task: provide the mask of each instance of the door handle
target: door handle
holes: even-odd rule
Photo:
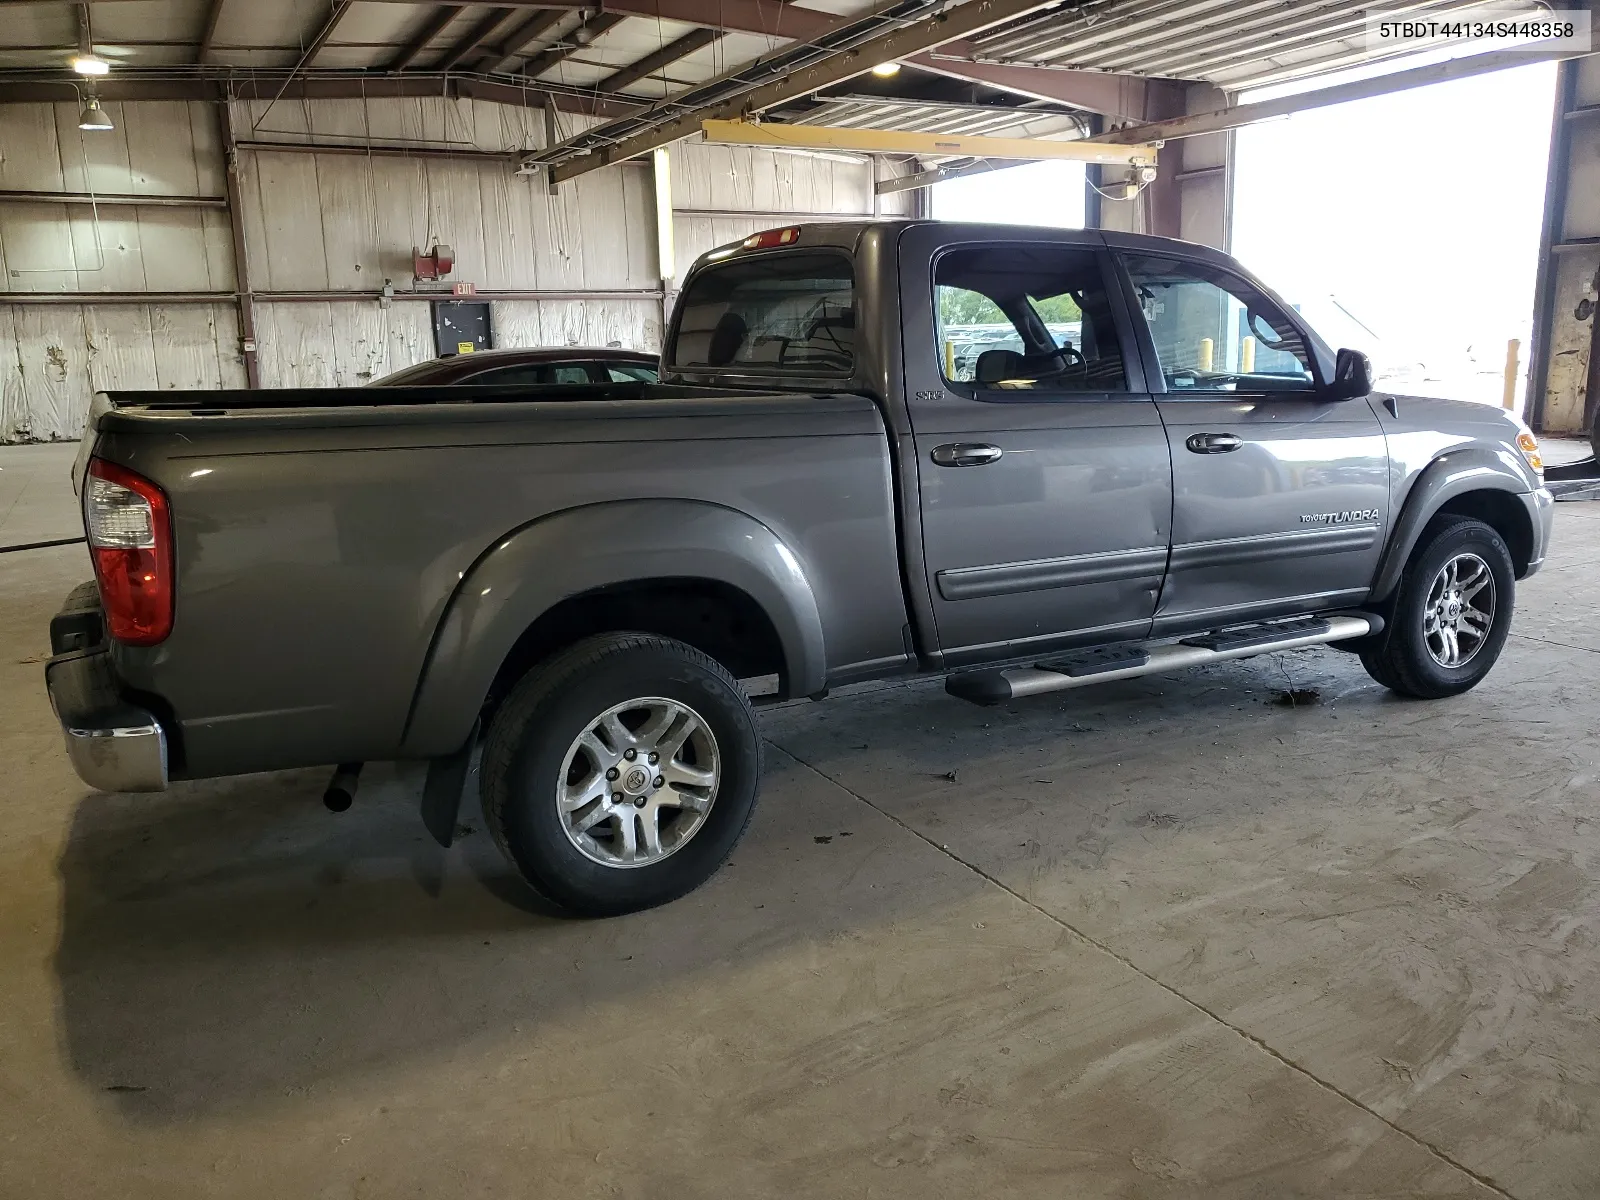
[[[988,444],[972,443],[950,443],[933,448],[930,459],[937,465],[948,467],[968,467],[988,464],[998,460],[1004,452],[1000,447]]]
[[[1243,443],[1242,439],[1236,435],[1225,433],[1197,433],[1187,437],[1186,448],[1194,453],[1209,454],[1230,452],[1241,447]]]

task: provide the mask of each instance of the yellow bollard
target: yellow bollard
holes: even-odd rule
[[[1255,368],[1255,361],[1256,339],[1251,336],[1246,336],[1241,340],[1240,351],[1240,373],[1247,374],[1253,373]]]
[[[1202,338],[1199,343],[1197,368],[1202,371],[1209,372],[1213,369],[1214,347],[1213,339],[1208,338]]]
[[[953,341],[947,339],[944,343],[944,373],[946,378],[951,380],[955,379],[955,358]]]
[[[1520,339],[1513,338],[1508,340],[1503,380],[1503,408],[1509,411],[1515,409],[1516,397],[1516,389],[1519,363]]]

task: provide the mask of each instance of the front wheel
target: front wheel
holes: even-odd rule
[[[1441,516],[1427,526],[1399,584],[1392,618],[1377,643],[1361,650],[1361,663],[1375,680],[1401,695],[1426,699],[1443,698],[1470,690],[1487,675],[1504,647],[1513,614],[1515,567],[1502,537],[1486,523],[1463,516]]]
[[[646,634],[626,633],[590,637],[533,669],[517,684],[490,724],[481,765],[485,820],[499,845],[534,890],[579,916],[611,916],[659,905],[692,890],[716,872],[743,833],[754,811],[761,772],[761,747],[749,702],[729,673],[711,658],[681,642]]]

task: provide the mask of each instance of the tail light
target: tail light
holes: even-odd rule
[[[110,636],[126,644],[145,646],[157,644],[169,635],[173,621],[173,556],[170,512],[167,497],[159,487],[133,472],[99,459],[89,460],[83,495],[85,527]]]
[[[743,248],[748,249],[768,248],[790,244],[797,241],[802,231],[798,226],[769,230],[750,235],[742,243]]]

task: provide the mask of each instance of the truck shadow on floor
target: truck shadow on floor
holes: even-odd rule
[[[502,859],[471,800],[462,811],[467,834],[448,852],[428,841],[415,811],[417,778],[384,766],[371,767],[354,809],[332,817],[319,804],[326,772],[290,772],[179,787],[156,796],[87,795],[77,808],[60,866],[63,892],[62,934],[56,958],[64,1052],[75,1073],[133,1122],[167,1123],[335,1089],[354,1077],[448,1054],[465,1041],[533,1031],[589,1004],[641,1001],[690,977],[734,972],[753,960],[884,923],[922,908],[962,902],[981,882],[956,870],[929,873],[927,857],[904,853],[912,840],[809,771],[773,752],[761,812],[727,867],[699,892],[652,912],[606,921],[569,920],[545,909]]]
[[[988,822],[987,838],[1066,881],[1195,825],[1220,846],[1236,844],[1238,823],[1284,803],[1316,814],[1318,795],[1302,795],[1282,757],[1292,743],[1303,774],[1312,732],[1321,729],[1322,766],[1347,771],[1349,739],[1377,721],[1430,724],[1430,745],[1471,714],[1454,705],[1426,708],[1384,699],[1347,659],[1324,651],[1293,663],[1231,664],[1171,680],[1142,680],[992,709],[973,708],[923,684],[762,715],[770,747],[762,807],[730,864],[704,888],[656,911],[608,921],[569,920],[545,909],[503,861],[472,801],[462,811],[466,835],[448,852],[430,842],[417,817],[418,770],[370,766],[353,810],[333,816],[319,804],[326,771],[293,772],[185,785],[155,796],[86,796],[77,808],[60,866],[64,899],[57,967],[64,1049],[74,1072],[133,1122],[166,1123],[348,1089],[359,1080],[546,1033],[572,1039],[587,1010],[623,1005],[645,1011],[688,990],[745,1017],[758,1000],[739,992],[741,974],[775,964],[809,973],[852,969],[833,949],[882,937],[890,948],[926,927],[974,928],[959,912],[994,886],[931,845]],[[1317,689],[1322,701],[1304,710],[1273,703],[1283,688]],[[1246,789],[1195,787],[1196,771],[1222,769]],[[1523,692],[1521,667],[1502,679],[1501,702]],[[1108,780],[1127,783],[1127,797],[1110,796]]]

